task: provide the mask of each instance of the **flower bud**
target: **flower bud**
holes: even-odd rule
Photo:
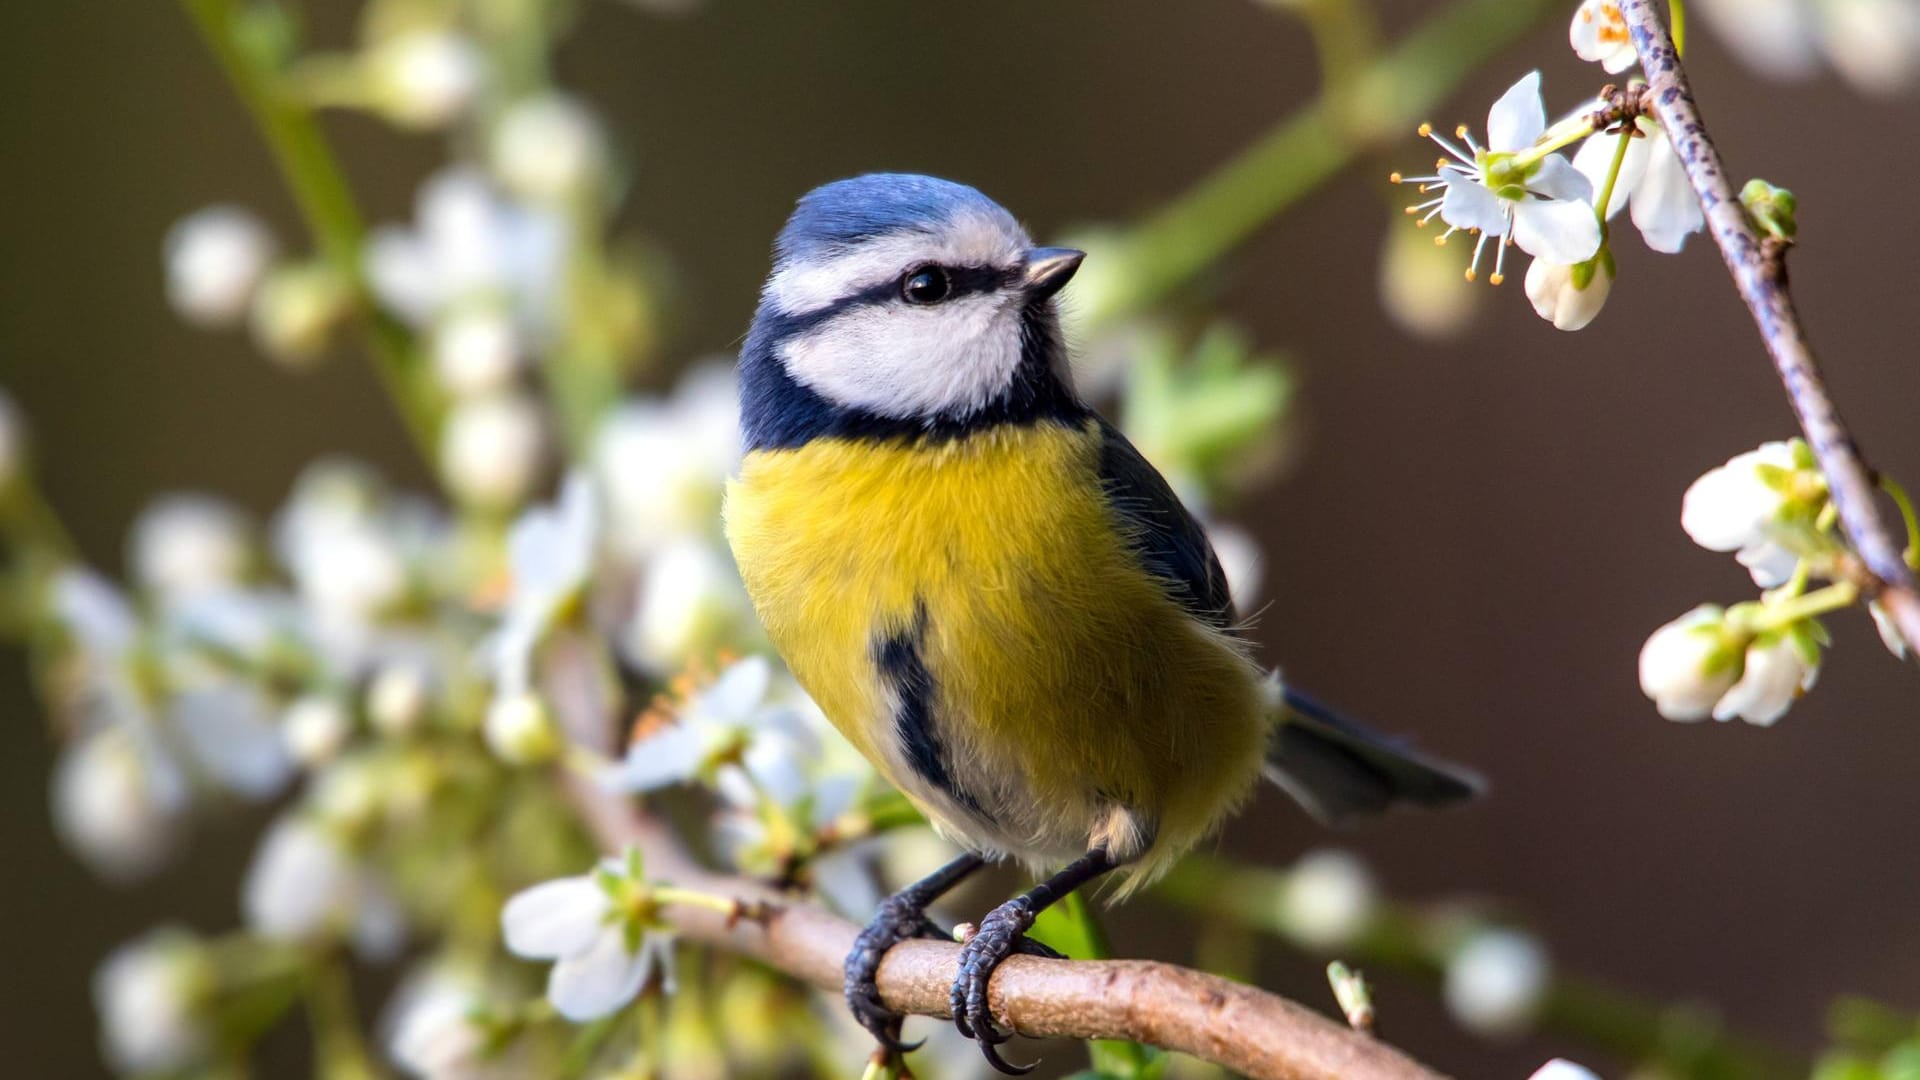
[[[1614,265],[1610,251],[1603,247],[1596,259],[1570,266],[1551,264],[1543,259],[1532,260],[1525,278],[1525,291],[1537,314],[1562,331],[1576,331],[1584,328],[1599,314],[1609,295],[1614,277]]]
[[[353,309],[351,288],[330,266],[317,262],[278,267],[267,276],[252,300],[251,327],[256,344],[273,360],[295,370],[312,366],[328,349],[337,330],[344,324]]]
[[[210,1025],[204,1011],[217,978],[204,944],[182,930],[158,930],[115,948],[93,975],[92,992],[100,1022],[103,1048],[110,1065],[122,1074],[172,1074],[200,1062],[210,1043]]]
[[[1713,712],[1715,720],[1743,719],[1752,724],[1767,726],[1778,720],[1801,694],[1812,687],[1818,675],[1820,650],[1811,624],[1802,622],[1780,632],[1764,635],[1747,648],[1739,680],[1720,699]]]
[[[435,328],[433,339],[434,371],[442,386],[456,398],[474,398],[503,391],[509,388],[521,362],[520,347],[516,332],[507,313],[494,306],[474,306],[459,309],[448,316]]]
[[[1716,605],[1702,605],[1657,630],[1644,645],[1639,658],[1640,687],[1666,719],[1688,721],[1704,719],[1713,712],[1715,705],[1740,677],[1743,640],[1725,626],[1725,612]]]
[[[164,256],[168,299],[175,311],[190,322],[209,327],[235,325],[245,315],[275,256],[276,244],[266,226],[252,213],[239,207],[222,205],[203,209],[175,223],[165,239]]]
[[[1748,568],[1755,583],[1765,588],[1779,586],[1791,576],[1799,560],[1796,552],[1779,542],[1791,535],[1780,527],[1795,503],[1802,504],[1803,515],[1810,521],[1817,511],[1812,504],[1826,499],[1825,483],[1803,441],[1771,442],[1737,456],[1694,481],[1683,498],[1681,526],[1701,547],[1714,551],[1734,551],[1739,562]]]
[[[369,721],[376,730],[389,737],[402,738],[417,732],[424,722],[430,709],[432,692],[427,674],[414,665],[402,662],[387,665],[375,675],[367,691],[366,708]]]
[[[463,502],[486,509],[505,510],[524,500],[537,480],[544,456],[544,434],[540,410],[530,399],[514,392],[461,403],[449,415],[441,437],[441,470],[448,489]]]
[[[532,199],[558,201],[587,189],[605,163],[606,153],[603,134],[596,118],[585,106],[563,95],[550,94],[518,102],[508,109],[493,132],[489,150],[494,171],[509,190]]]
[[[352,719],[344,705],[335,698],[325,695],[311,695],[300,698],[288,707],[283,717],[283,736],[289,751],[298,761],[311,766],[322,764],[335,758],[352,734]]]
[[[1549,977],[1549,961],[1542,947],[1529,935],[1512,930],[1490,930],[1476,933],[1450,958],[1445,971],[1444,998],[1449,1009],[1461,1024],[1481,1034],[1497,1036],[1520,1034],[1531,1023],[1545,993]]]
[[[1363,862],[1345,851],[1326,849],[1311,852],[1299,859],[1290,870],[1282,896],[1282,919],[1290,934],[1311,949],[1333,951],[1353,941],[1367,926],[1376,910],[1378,895],[1373,876]]]
[[[457,35],[436,30],[402,34],[377,45],[371,60],[373,104],[394,123],[420,130],[442,127],[464,112],[476,97],[486,75],[482,54],[469,40]]]
[[[134,578],[145,588],[165,598],[180,599],[234,585],[244,576],[252,557],[247,522],[238,509],[219,499],[196,495],[177,495],[160,498],[143,511],[132,529],[131,559]]]
[[[1755,178],[1748,181],[1740,191],[1740,202],[1757,228],[1777,240],[1791,242],[1797,236],[1797,200],[1790,190],[1778,187],[1760,178]]]
[[[1631,41],[1624,15],[1617,0],[1584,0],[1576,12],[1569,30],[1570,45],[1582,60],[1600,63],[1606,72],[1618,75],[1637,64],[1637,56]]]
[[[560,748],[559,736],[549,709],[537,694],[519,693],[500,697],[493,702],[487,712],[484,733],[488,746],[500,760],[512,765],[538,765],[553,760]]]

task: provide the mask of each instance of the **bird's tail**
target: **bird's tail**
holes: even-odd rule
[[[1380,812],[1399,802],[1437,807],[1471,799],[1480,793],[1484,784],[1474,772],[1416,753],[1403,741],[1376,733],[1342,717],[1312,699],[1289,688],[1279,688],[1280,715],[1270,738],[1264,774],[1318,820],[1335,825],[1356,816]]]

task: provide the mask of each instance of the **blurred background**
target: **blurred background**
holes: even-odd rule
[[[1699,602],[1745,599],[1752,588],[1732,561],[1698,550],[1678,528],[1680,493],[1707,467],[1794,429],[1781,391],[1711,247],[1699,237],[1676,259],[1619,244],[1620,277],[1606,313],[1585,332],[1562,334],[1533,315],[1518,287],[1457,286],[1477,320],[1448,342],[1409,337],[1381,308],[1380,257],[1401,201],[1384,176],[1431,153],[1411,132],[1254,236],[1186,295],[1246,327],[1258,349],[1285,354],[1298,380],[1288,468],[1231,508],[1267,551],[1261,654],[1322,698],[1487,774],[1491,797],[1457,814],[1394,817],[1341,836],[1395,897],[1493,896],[1540,931],[1559,967],[1655,998],[1711,1002],[1731,1025],[1806,1054],[1821,1045],[1825,1004],[1846,992],[1920,1009],[1920,864],[1911,858],[1912,821],[1920,820],[1920,680],[1887,657],[1857,612],[1829,620],[1837,639],[1816,693],[1773,728],[1664,722],[1636,687],[1635,656],[1649,631]],[[1243,2],[906,5],[877,0],[818,5],[722,0],[672,18],[614,3],[588,3],[557,57],[561,83],[600,107],[633,177],[620,222],[672,268],[665,354],[683,362],[728,350],[748,324],[772,238],[798,194],[825,180],[879,168],[930,172],[978,185],[1050,239],[1088,222],[1131,222],[1195,182],[1315,92],[1311,41],[1286,13]],[[432,484],[364,364],[336,362],[299,376],[261,362],[242,334],[207,335],[180,324],[163,300],[160,241],[175,219],[212,200],[256,206],[285,238],[301,229],[255,132],[178,9],[170,4],[8,4],[0,19],[0,124],[11,210],[0,268],[0,381],[32,419],[44,484],[95,565],[118,568],[126,524],[155,491],[213,488],[265,516],[315,454],[352,450],[412,489]],[[1789,86],[1759,81],[1698,29],[1689,56],[1703,108],[1737,177],[1759,173],[1799,194],[1802,236],[1792,280],[1838,398],[1873,462],[1909,480],[1920,476],[1920,305],[1911,301],[1916,220],[1902,186],[1919,163],[1911,99],[1862,97],[1830,78]],[[16,735],[0,765],[6,872],[0,876],[0,1033],[33,1076],[98,1074],[87,978],[108,947],[169,913],[206,930],[234,921],[236,879],[263,816],[237,816],[197,835],[192,856],[133,890],[109,891],[57,845],[48,818],[49,742],[19,654],[0,654],[0,704]],[[1519,1076],[1557,1052],[1606,1070],[1617,1063],[1547,1036],[1492,1044],[1459,1031],[1427,987],[1383,974],[1376,993],[1385,1035],[1426,1061],[1462,1076]],[[328,120],[372,221],[403,220],[440,144],[349,115]],[[1606,79],[1568,51],[1557,7],[1432,118],[1481,126],[1487,104],[1528,68],[1544,69],[1550,112],[1570,107]],[[1279,866],[1327,838],[1270,790],[1218,842],[1222,852]],[[1108,925],[1120,954],[1185,958],[1185,918],[1148,900],[1114,911]],[[1273,948],[1260,956],[1260,984],[1331,1010],[1319,963]],[[316,4],[318,40],[347,39],[352,5]],[[1431,7],[1397,0],[1377,5],[1389,37]]]

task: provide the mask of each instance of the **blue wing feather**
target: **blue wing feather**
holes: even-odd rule
[[[1223,631],[1230,631],[1236,621],[1226,576],[1200,524],[1179,500],[1166,480],[1116,428],[1102,418],[1099,422],[1102,441],[1100,472],[1112,508],[1120,517],[1138,556],[1147,570],[1166,585],[1170,594],[1193,616]]]

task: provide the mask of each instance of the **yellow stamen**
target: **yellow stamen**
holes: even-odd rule
[[[1390,172],[1389,181],[1394,184],[1401,184],[1403,181],[1402,173],[1395,171],[1391,173]]]
[[[1464,140],[1468,137],[1468,127],[1464,124],[1460,124],[1455,129],[1457,138]]]
[[[1465,280],[1470,283],[1476,281],[1476,271],[1470,267],[1465,272]]]
[[[1417,134],[1423,138],[1430,137],[1433,129],[1431,123],[1421,123],[1417,130]]]
[[[1496,272],[1489,276],[1489,283],[1494,286],[1498,286],[1502,284],[1504,280],[1503,274]]]

